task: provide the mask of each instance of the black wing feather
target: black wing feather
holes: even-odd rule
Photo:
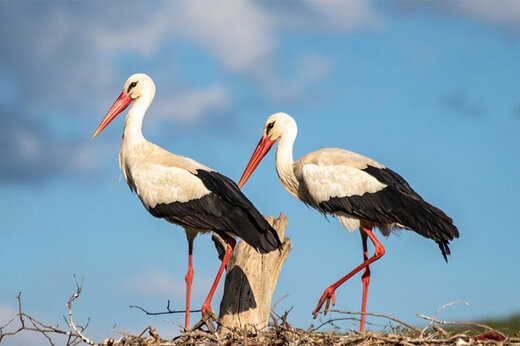
[[[442,211],[423,200],[400,175],[387,168],[377,168],[369,165],[363,170],[387,186],[383,189],[374,193],[366,193],[361,196],[335,197],[320,203],[320,207],[327,212],[335,212],[342,211],[353,216],[377,223],[398,223],[420,234],[437,242],[445,259],[450,253],[448,245],[451,240],[459,237],[459,233],[451,218]]]
[[[200,198],[186,202],[160,203],[153,208],[149,208],[149,212],[153,215],[160,218],[166,218],[182,226],[200,229],[205,229],[233,233],[241,238],[258,251],[262,253],[266,253],[281,248],[281,242],[276,232],[231,179],[215,171],[198,170],[195,176],[201,179],[206,188],[213,192]]]

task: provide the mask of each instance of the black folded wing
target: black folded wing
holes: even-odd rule
[[[450,252],[448,245],[450,240],[458,237],[459,233],[451,218],[442,211],[423,200],[400,175],[387,168],[377,168],[369,165],[364,171],[374,177],[379,181],[388,186],[376,192],[346,197],[334,197],[319,204],[323,211],[331,213],[341,211],[356,217],[377,223],[397,223],[437,242],[445,259]]]
[[[165,218],[179,225],[196,229],[229,232],[241,238],[258,251],[262,253],[266,253],[281,247],[281,242],[276,232],[232,180],[217,172],[198,169],[194,175],[201,180],[206,188],[212,192],[203,197],[185,202],[162,203],[148,209],[151,214],[160,218]]]

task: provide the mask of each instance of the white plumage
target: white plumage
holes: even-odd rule
[[[234,237],[239,236],[256,250],[265,253],[281,247],[281,243],[276,232],[242,193],[235,183],[228,178],[209,168],[191,159],[173,154],[148,141],[143,137],[141,129],[144,116],[155,95],[155,85],[150,77],[144,74],[137,74],[130,77],[124,85],[123,91],[97,129],[92,137],[97,136],[114,118],[133,102],[126,118],[119,158],[120,167],[131,190],[136,192],[146,209],[154,216],[184,227],[189,247],[188,272],[186,276],[186,306],[185,329],[189,327],[189,314],[191,285],[193,275],[192,260],[193,240],[198,233],[212,231],[218,233],[227,244],[226,253],[209,294],[201,309],[203,315],[211,312],[210,302],[235,243]]]
[[[383,189],[387,185],[380,182],[374,177],[363,171],[353,167],[345,165],[336,165],[326,166],[314,164],[306,164],[302,167],[301,174],[301,181],[307,188],[311,196],[316,200],[317,204],[328,200],[332,197],[348,197],[356,195],[362,196],[365,193],[374,193]]]
[[[122,151],[121,168],[128,183],[133,182],[136,192],[141,199],[144,205],[148,208],[154,208],[158,203],[187,202],[208,195],[211,191],[205,187],[202,181],[194,175],[197,169],[212,171],[211,169],[192,160],[184,157],[172,154],[157,146],[151,143],[147,142],[141,144],[139,148],[135,148],[129,151]]]
[[[332,299],[334,305],[334,290],[359,271],[364,269],[362,311],[366,312],[366,295],[370,276],[369,265],[384,254],[384,249],[372,232],[373,227],[379,228],[384,235],[389,235],[393,229],[402,228],[413,230],[420,234],[437,242],[445,259],[450,254],[448,243],[459,234],[451,219],[440,210],[424,201],[408,184],[401,176],[376,161],[356,153],[341,149],[333,148],[322,149],[307,154],[294,163],[292,149],[297,133],[297,125],[293,118],[284,113],[276,113],[269,117],[265,125],[261,140],[254,152],[239,182],[240,187],[244,184],[273,144],[278,142],[276,154],[276,169],[282,185],[294,196],[323,213],[337,216],[342,225],[350,231],[360,228],[363,244],[365,261],[337,282],[326,289],[313,313],[315,318],[324,303],[326,312]],[[376,248],[374,256],[368,259],[367,242],[370,237]],[[361,315],[361,330],[364,329],[365,315]]]

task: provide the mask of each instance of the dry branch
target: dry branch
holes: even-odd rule
[[[455,301],[438,309],[434,317],[419,316],[435,323],[451,325],[465,324],[489,329],[495,332],[472,336],[468,332],[451,335],[440,327],[433,324],[434,331],[421,333],[419,329],[404,330],[399,328],[393,329],[391,333],[375,332],[365,332],[339,333],[338,331],[320,332],[315,328],[305,330],[293,327],[288,321],[291,309],[282,314],[271,311],[272,321],[267,328],[262,329],[246,328],[228,328],[229,332],[223,336],[198,330],[184,333],[174,340],[163,340],[151,326],[146,327],[139,335],[113,330],[123,337],[116,341],[111,338],[104,341],[103,345],[110,346],[153,346],[159,346],[215,344],[272,345],[295,344],[313,344],[370,345],[374,344],[395,345],[442,345],[481,344],[503,344],[507,345],[520,343],[520,338],[516,337],[503,338],[497,341],[495,333],[502,334],[488,326],[474,322],[453,322],[436,320],[436,316],[442,309],[455,303]],[[70,331],[63,331],[57,327],[47,326],[22,312],[20,293],[17,297],[19,305],[19,311],[16,317],[0,327],[0,343],[4,337],[16,335],[21,330],[35,331],[43,334],[49,344],[54,345],[52,335],[68,335],[67,345],[77,345],[84,342],[84,327],[75,327],[80,334],[72,327]],[[69,299],[69,318],[72,314],[70,306],[73,300],[79,297],[82,285],[78,283],[76,292]],[[13,325],[18,320],[22,326],[15,331],[5,332],[5,329]],[[370,315],[386,318],[396,322],[402,322],[392,317],[380,314],[366,313]],[[361,314],[356,312],[333,310],[329,311],[345,314]],[[345,318],[338,318],[328,321],[332,325],[333,321],[341,320]],[[216,323],[221,323],[218,318]]]
[[[68,330],[64,330],[60,329],[59,325],[53,326],[42,323],[33,317],[27,314],[22,311],[21,292],[20,292],[16,297],[18,304],[18,312],[16,315],[20,324],[18,328],[12,331],[6,332],[5,329],[9,327],[15,320],[15,318],[11,319],[8,323],[0,327],[0,344],[5,338],[17,335],[23,331],[35,332],[40,334],[48,341],[50,345],[55,345],[50,335],[60,335],[67,336],[66,345],[78,345],[82,340],[81,332],[83,332],[86,327],[76,327],[76,331]]]
[[[171,310],[170,305],[170,300],[168,300],[167,303],[166,311],[158,312],[151,312],[139,306],[134,305],[130,305],[130,308],[138,309],[142,311],[148,315],[153,315],[153,316],[157,315],[172,314],[182,313],[186,313],[186,310]],[[202,310],[199,309],[195,310],[190,310],[190,312],[202,312],[200,311]]]
[[[446,321],[438,320],[434,318],[422,315],[423,314],[417,314],[417,317],[432,321],[434,323],[436,323],[444,325],[468,325],[490,330],[495,333],[499,334],[505,338],[505,335],[501,332],[487,325],[476,322],[470,321]]]
[[[334,312],[343,314],[360,315],[366,315],[380,317],[388,319],[398,323],[416,332],[421,332],[421,330],[406,323],[394,317],[382,314],[367,312],[359,312],[343,311],[334,309],[330,309],[325,311],[320,311],[319,314],[323,314],[327,312]],[[322,326],[321,324],[320,329]],[[316,330],[318,329],[317,327]]]
[[[457,300],[446,304],[440,307],[436,312],[428,325],[422,329],[420,336],[421,337],[423,336],[426,330],[430,327],[431,327],[440,311],[452,305],[460,303],[464,304],[468,306],[470,305],[466,302],[461,300]]]
[[[220,325],[228,328],[219,327],[219,334],[225,334],[235,328],[251,330],[260,330],[267,327],[271,310],[272,297],[280,271],[292,247],[290,239],[284,237],[287,224],[287,217],[281,212],[279,218],[270,217],[266,219],[277,232],[283,244],[282,250],[261,254],[251,247],[244,241],[240,241],[235,248],[226,267],[226,276],[223,296],[220,307]]]
[[[69,302],[68,300],[67,306],[69,310],[69,325],[81,339],[84,342],[90,345],[98,345],[83,335],[81,330],[79,330],[73,321],[72,314],[72,301],[73,301],[80,296],[82,290],[83,280],[83,276],[80,284],[79,285],[76,276],[74,275],[75,282],[77,291],[69,297]]]

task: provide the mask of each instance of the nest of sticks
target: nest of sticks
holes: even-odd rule
[[[336,325],[339,321],[352,320],[359,320],[360,312],[343,311],[331,309],[327,318],[322,324],[305,329],[293,327],[287,320],[292,309],[280,315],[275,312],[276,304],[271,311],[271,318],[267,326],[260,329],[253,327],[239,329],[227,327],[215,316],[197,323],[191,330],[183,332],[172,340],[163,339],[150,325],[137,335],[115,330],[111,331],[121,336],[116,341],[113,337],[97,343],[85,336],[88,323],[84,326],[76,325],[73,320],[72,302],[81,295],[81,285],[76,280],[77,290],[70,298],[67,305],[69,311],[67,325],[68,329],[61,328],[57,325],[51,325],[40,322],[22,310],[21,295],[17,295],[19,312],[6,324],[0,326],[0,343],[14,337],[18,334],[24,332],[39,333],[51,345],[57,344],[76,345],[83,344],[108,346],[151,345],[161,346],[172,345],[283,345],[291,344],[318,345],[370,345],[374,344],[391,345],[464,345],[485,344],[520,345],[520,329],[508,335],[483,323],[468,321],[445,321],[437,319],[439,312],[447,307],[458,303],[467,304],[463,301],[457,301],[441,306],[432,317],[417,314],[418,317],[428,321],[427,325],[421,329],[399,320],[391,316],[373,313],[364,314],[384,319],[386,324],[381,332],[360,332],[353,330],[346,331]]]

